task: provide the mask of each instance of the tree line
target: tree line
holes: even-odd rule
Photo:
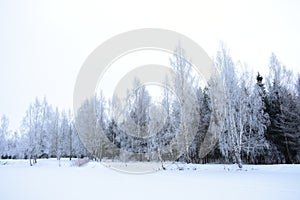
[[[219,139],[210,153],[203,158],[199,152],[211,120],[214,98],[217,92],[210,81],[204,88],[200,84],[184,51],[181,47],[177,47],[170,61],[175,75],[174,80],[175,96],[165,85],[162,98],[159,103],[150,95],[147,86],[143,85],[131,92],[126,102],[126,109],[120,107],[120,102],[118,98],[107,99],[101,93],[85,101],[74,117],[70,111],[62,111],[49,105],[45,97],[43,100],[36,99],[28,108],[22,122],[21,128],[13,133],[8,129],[9,121],[6,116],[1,117],[0,138],[0,158],[16,158],[29,159],[31,164],[35,163],[37,158],[83,157],[87,156],[96,158],[100,160],[104,158],[108,159],[126,161],[130,160],[143,161],[178,161],[196,163],[237,163],[241,168],[243,163],[255,164],[290,163],[300,163],[300,74],[296,78],[292,72],[279,62],[275,54],[271,55],[269,63],[269,74],[263,78],[259,73],[254,74],[247,70],[243,64],[234,62],[227,49],[222,46],[216,55],[215,64],[219,70],[222,82],[224,86],[224,122]],[[134,84],[139,87],[139,79]]]

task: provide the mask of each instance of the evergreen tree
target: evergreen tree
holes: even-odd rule
[[[273,53],[270,60],[270,70],[268,90],[269,90],[268,99],[267,110],[270,117],[271,122],[267,130],[267,138],[276,148],[273,153],[278,155],[275,161],[285,163],[295,163],[299,146],[299,136],[297,119],[296,106],[297,102],[293,90],[290,86],[290,81],[292,78],[292,74],[283,66],[281,64]]]
[[[266,95],[265,87],[262,81],[263,77],[258,73],[256,78],[257,82],[254,86],[253,92],[249,95],[249,110],[246,131],[243,139],[245,146],[244,154],[248,163],[253,163],[264,162],[263,157],[268,149],[269,146],[265,136],[267,127],[269,123],[269,116],[266,112],[266,107],[265,103]]]

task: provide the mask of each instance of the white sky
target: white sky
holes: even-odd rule
[[[28,106],[36,96],[41,97],[46,96],[50,104],[63,108],[72,108],[74,86],[77,74],[82,64],[89,54],[100,44],[114,35],[137,28],[161,28],[173,30],[183,34],[197,42],[213,58],[218,48],[220,40],[224,41],[231,51],[233,57],[246,63],[256,71],[259,70],[266,74],[270,53],[274,52],[285,65],[295,71],[300,72],[300,11],[300,1],[252,1],[234,1],[230,0],[218,1],[189,1],[159,0],[143,1],[139,0],[79,1],[42,1],[2,0],[0,4],[0,87],[1,94],[0,103],[0,115],[5,114],[9,117],[12,129],[18,128]]]

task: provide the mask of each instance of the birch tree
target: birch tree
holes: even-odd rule
[[[225,88],[225,92],[226,110],[224,128],[223,132],[220,139],[220,149],[222,153],[227,159],[231,157],[238,165],[242,169],[242,157],[241,159],[242,151],[242,140],[245,129],[246,122],[247,108],[248,89],[243,81],[239,87],[239,85],[235,70],[235,65],[231,57],[226,49],[223,46],[220,51],[218,51],[216,60],[216,64],[221,70],[221,75],[223,79]]]
[[[198,106],[197,102],[196,91],[194,86],[196,85],[195,78],[192,72],[192,66],[188,59],[186,54],[184,50],[179,45],[175,50],[171,59],[170,57],[170,63],[175,73],[174,81],[175,87],[174,85],[176,95],[180,98],[179,107],[181,110],[181,122],[179,126],[179,130],[180,134],[177,135],[177,147],[173,149],[176,149],[182,151],[183,159],[187,162],[192,162],[189,154],[189,148],[191,143],[194,139],[195,135],[197,131],[197,125],[199,116],[198,109],[193,109]]]

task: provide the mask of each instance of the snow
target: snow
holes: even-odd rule
[[[74,166],[74,162],[67,159],[61,160],[61,167],[59,167],[57,159],[39,160],[37,164],[30,168],[28,160],[0,160],[0,200],[21,199],[27,200],[56,199],[128,199],[132,200],[137,199],[147,200],[162,199],[227,199],[231,200],[236,199],[300,199],[300,165],[244,165],[242,171],[235,165],[208,164],[204,165],[188,164],[183,164],[177,163],[169,165],[166,170],[161,170],[157,172],[140,175],[136,175],[125,173],[120,173],[103,166],[101,163],[91,162],[81,167]]]

